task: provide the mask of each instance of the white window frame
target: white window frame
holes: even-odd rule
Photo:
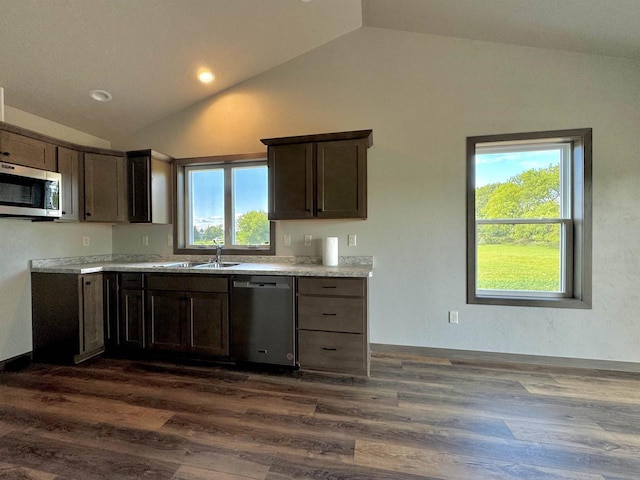
[[[591,308],[591,129],[570,130],[467,137],[467,303],[474,304],[563,307],[568,308]],[[500,153],[544,150],[561,149],[560,176],[561,213],[559,218],[508,218],[480,219],[476,218],[475,197],[475,167],[477,154]],[[496,224],[559,224],[561,229],[560,256],[561,287],[558,292],[495,290],[478,289],[477,229],[479,225],[491,225]]]

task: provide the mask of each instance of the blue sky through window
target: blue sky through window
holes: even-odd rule
[[[476,154],[475,166],[476,188],[493,183],[501,183],[506,181],[518,174],[530,169],[537,169],[546,168],[552,165],[559,165],[562,153],[558,148],[553,150],[524,151],[518,152],[492,153]]]
[[[225,214],[223,201],[224,193],[223,169],[192,171],[193,209],[195,219],[221,217]],[[251,210],[267,211],[267,167],[241,167],[234,169],[234,198],[236,214],[241,214]]]

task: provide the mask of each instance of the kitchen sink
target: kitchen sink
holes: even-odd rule
[[[209,264],[206,262],[195,262],[185,261],[183,262],[179,262],[161,265],[163,266],[160,267],[165,268],[191,268]]]
[[[197,268],[213,268],[211,269],[220,268],[224,268],[233,267],[239,265],[239,263],[226,262],[214,263],[204,263],[196,265],[194,266]]]
[[[226,268],[236,266],[240,263],[224,262],[217,263],[215,262],[197,262],[185,261],[183,262],[178,262],[165,264],[158,266],[161,268],[209,268],[213,269],[220,268]]]

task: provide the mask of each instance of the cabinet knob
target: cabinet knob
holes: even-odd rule
[[[92,214],[89,212],[88,211],[85,215],[88,217],[90,217]]]
[[[322,212],[323,210],[323,208],[318,208],[317,210],[318,212]]]
[[[90,283],[92,282],[88,281],[84,283],[86,284],[84,285],[88,285],[87,286],[92,284]]]
[[[0,153],[4,156],[8,156],[7,157],[11,156],[11,154],[12,153],[8,152],[4,151],[6,152],[2,152]]]
[[[310,213],[312,212],[312,209],[311,208],[307,208],[306,211]]]

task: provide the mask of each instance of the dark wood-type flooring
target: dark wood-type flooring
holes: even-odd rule
[[[599,480],[640,479],[640,378],[639,374],[445,359],[379,352],[373,355],[371,379],[310,372],[265,373],[232,369],[98,358],[75,368],[34,364],[16,372],[0,372],[0,479],[204,479],[255,480],[328,479]]]

